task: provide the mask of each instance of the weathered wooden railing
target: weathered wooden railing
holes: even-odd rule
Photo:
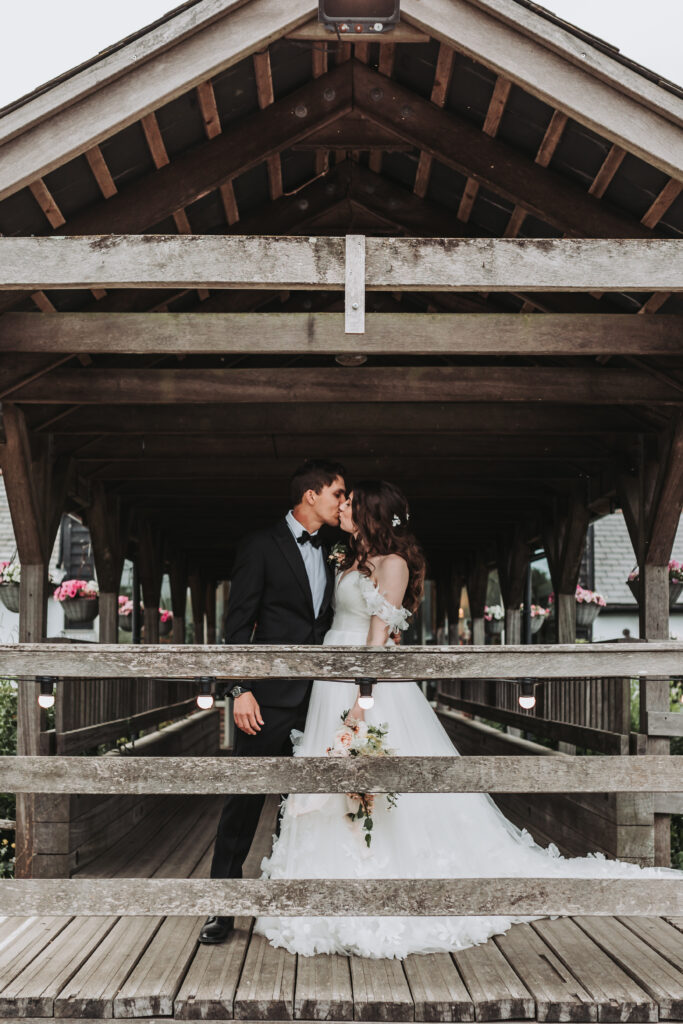
[[[557,681],[553,686],[537,686],[537,703],[533,712],[524,711],[518,704],[519,685],[515,679],[497,679],[493,680],[471,679],[443,680],[435,697],[439,703],[484,718],[520,729],[539,737],[573,744],[596,752],[610,754],[628,754],[630,745],[630,678],[574,678],[570,677]]]
[[[474,877],[458,879],[305,880],[15,880],[0,882],[0,912],[9,915],[120,914],[136,916],[210,913],[296,915],[426,915],[683,914],[683,885],[678,878],[646,879],[496,878]],[[202,758],[200,771],[183,758],[126,759],[108,758],[19,757],[0,759],[0,788],[11,792],[166,793],[399,791],[420,792],[671,792],[683,788],[683,757],[557,757],[395,757],[383,759],[274,758],[238,759]],[[389,682],[409,679],[510,677],[544,679],[549,686],[568,676],[672,675],[681,671],[681,648],[678,644],[656,643],[606,647],[411,648],[397,649],[286,647],[100,647],[76,653],[47,644],[0,647],[0,667],[5,675],[48,674],[65,677],[91,672],[96,678],[152,675],[170,678],[209,675],[219,678],[258,678],[281,677],[326,679],[373,678]]]

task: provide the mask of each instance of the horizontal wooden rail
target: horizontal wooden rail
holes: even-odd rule
[[[650,736],[677,737],[683,736],[683,713],[680,711],[672,711],[668,712],[646,712],[642,730]]]
[[[0,830],[14,831],[16,827],[16,821],[8,819],[0,819]]]
[[[520,756],[382,757],[335,758],[321,757],[200,757],[189,765],[186,757],[122,758],[83,758],[30,756],[0,757],[0,790],[9,792],[171,794],[250,793],[282,793],[409,792],[415,793],[536,792],[671,792],[683,787],[683,756],[657,755],[635,758],[619,756],[598,757],[584,756],[552,757]]]
[[[0,882],[0,911],[6,916],[170,916],[216,914],[228,916],[376,916],[581,915],[677,916],[683,914],[683,884],[677,879],[608,878],[590,879],[555,877],[483,877],[455,879],[317,879],[273,880],[135,879],[9,880]]]
[[[76,648],[52,643],[0,645],[0,673],[7,676],[146,677],[179,678],[207,676],[230,679],[309,678],[334,680],[368,677],[384,681],[423,680],[446,678],[532,678],[546,681],[568,677],[658,676],[683,675],[683,647],[679,642],[621,644],[439,647],[435,646],[383,648],[319,646],[229,645],[89,645]]]
[[[104,236],[0,238],[0,289],[165,288],[230,288],[345,289],[345,238],[324,237],[127,235]],[[368,290],[521,291],[683,291],[683,266],[679,239],[631,239],[367,238],[365,284]]]
[[[166,722],[190,713],[196,710],[196,703],[193,697],[175,704],[159,707],[131,715],[127,717],[64,731],[56,734],[56,749],[58,754],[73,754],[119,738],[127,731],[136,732],[161,722]]]
[[[629,754],[629,738],[627,734],[616,733],[581,725],[537,717],[533,714],[524,714],[493,705],[480,703],[438,692],[436,696],[436,702],[496,722],[501,722],[537,735],[578,745],[605,754]]]

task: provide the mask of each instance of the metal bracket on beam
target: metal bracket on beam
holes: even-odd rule
[[[346,235],[345,262],[345,334],[365,334],[365,282],[366,248],[364,235]]]

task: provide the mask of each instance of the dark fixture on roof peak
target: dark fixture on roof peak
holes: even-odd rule
[[[356,35],[363,34],[375,35],[392,29],[399,22],[400,8],[400,0],[319,0],[319,11],[318,20],[327,28],[340,34]]]

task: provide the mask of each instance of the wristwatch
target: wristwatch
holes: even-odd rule
[[[235,685],[230,691],[229,689],[229,695],[233,700],[245,693],[252,692],[239,685]]]

